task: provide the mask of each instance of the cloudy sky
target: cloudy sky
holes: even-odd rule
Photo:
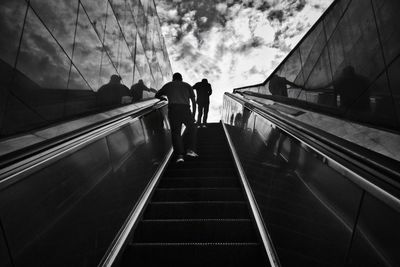
[[[157,9],[162,23],[162,30],[167,46],[173,71],[182,73],[184,81],[193,84],[205,77],[212,84],[214,92],[212,96],[209,117],[211,121],[219,121],[223,93],[234,88],[263,82],[266,78],[284,58],[333,1],[334,0],[229,0],[225,1],[217,0],[156,0]]]

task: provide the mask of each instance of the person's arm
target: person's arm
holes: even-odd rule
[[[195,117],[196,109],[196,100],[193,88],[189,85],[189,94],[192,106],[192,112],[193,118]]]
[[[210,83],[208,95],[211,95],[212,93],[212,87]]]
[[[156,98],[163,99],[165,98],[161,96],[164,96],[167,94],[165,92],[166,90],[164,85],[161,89],[156,92],[155,97]]]

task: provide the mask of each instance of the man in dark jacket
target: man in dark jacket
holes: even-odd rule
[[[186,125],[188,142],[186,155],[192,157],[197,157],[198,155],[194,152],[196,140],[196,128],[194,124],[194,118],[193,118],[195,111],[195,97],[193,89],[188,83],[182,81],[182,75],[176,72],[173,76],[173,81],[166,84],[157,92],[156,97],[159,98],[163,95],[168,97],[168,116],[171,128],[172,146],[173,144],[174,151],[177,157],[176,162],[178,163],[184,161],[184,146],[181,131],[182,123]],[[189,99],[191,101],[193,110],[193,115],[190,109]]]
[[[212,93],[212,89],[210,84],[208,83],[207,79],[202,79],[202,81],[195,84],[193,87],[196,90],[197,96],[198,113],[197,124],[200,126],[206,127],[207,119],[209,108],[209,97]],[[201,118],[203,115],[203,123],[201,123]]]
[[[97,93],[97,102],[98,106],[103,108],[107,107],[118,106],[116,105],[126,104],[131,101],[129,89],[125,85],[121,84],[121,76],[115,75],[111,75],[109,83],[105,84],[106,85],[101,86]]]
[[[137,102],[143,99],[143,93],[144,91],[156,93],[158,92],[154,89],[149,89],[144,83],[142,79],[140,79],[137,84],[132,85],[131,89],[130,90],[133,100],[133,102]]]

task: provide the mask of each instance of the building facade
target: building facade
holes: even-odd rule
[[[173,76],[155,5],[154,0],[5,0],[0,2],[0,76],[0,136],[5,137],[35,129],[60,121],[98,111],[96,104],[96,91],[103,85],[109,82],[111,75],[120,75],[122,83],[129,88],[141,79],[148,88],[157,89]],[[150,97],[150,93],[145,92],[143,97]]]
[[[265,81],[261,84],[235,89],[240,92],[246,91],[278,98],[284,102],[304,108],[311,109],[347,120],[372,126],[396,131],[400,131],[400,81],[399,77],[400,69],[400,22],[398,14],[400,10],[400,2],[395,0],[380,1],[376,0],[369,1],[361,0],[336,0],[293,50]]]

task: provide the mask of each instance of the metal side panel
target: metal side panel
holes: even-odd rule
[[[238,155],[236,151],[233,143],[224,123],[221,121],[228,143],[230,148],[242,183],[245,190],[246,196],[249,202],[251,209],[252,215],[253,215],[261,238],[265,249],[265,251],[268,256],[270,263],[272,267],[276,267],[281,266],[271,239],[269,235],[264,222],[251,188],[241,163]]]
[[[165,169],[173,153],[173,149],[171,148],[160,165],[158,169],[154,175],[134,208],[125,222],[123,226],[120,230],[108,252],[102,262],[99,266],[112,266],[116,259],[119,254],[123,248],[131,232],[132,231],[145,208]]]

